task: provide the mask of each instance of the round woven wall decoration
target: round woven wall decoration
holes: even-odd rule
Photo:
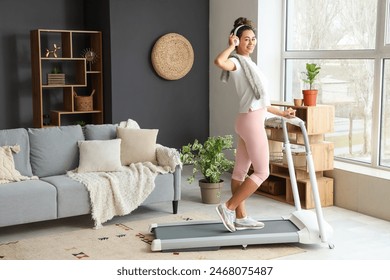
[[[151,56],[152,64],[155,70],[159,76],[165,79],[170,80],[176,80],[181,78],[185,76],[191,69],[193,64],[194,58],[194,54],[193,49],[190,43],[186,38],[179,34],[175,33],[169,33],[159,38],[155,44],[152,50]]]

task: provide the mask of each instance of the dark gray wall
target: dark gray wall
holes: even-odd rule
[[[160,128],[158,140],[161,144],[176,147],[186,144],[196,138],[203,140],[209,135],[209,7],[209,0],[110,0],[108,6],[105,0],[96,1],[88,0],[87,2],[88,25],[104,30],[104,42],[109,41],[110,53],[105,55],[106,60],[109,56],[111,61],[104,61],[105,71],[111,76],[105,75],[105,96],[109,101],[111,107],[105,109],[112,112],[110,121],[115,123],[130,118],[134,119],[144,128]],[[194,50],[194,64],[190,72],[180,80],[168,81],[161,78],[156,74],[151,63],[150,55],[154,44],[161,36],[172,32],[181,34],[189,40]],[[101,21],[102,17],[109,20]],[[111,71],[106,71],[109,66]]]
[[[0,3],[0,128],[32,127],[32,94],[31,73],[30,30],[41,28],[60,29],[84,29],[84,16],[83,2],[79,0],[1,0]]]
[[[103,73],[104,79],[103,87],[104,91],[104,111],[105,115],[104,118],[106,123],[112,123],[112,110],[111,87],[111,53],[110,30],[110,0],[84,0],[85,19],[86,29],[94,30],[98,30],[102,32],[103,40],[102,38],[103,52],[103,65],[104,69]]]
[[[160,129],[158,143],[178,148],[196,138],[203,140],[209,135],[209,28],[209,0],[33,0],[0,0],[0,7],[0,121],[0,128],[28,127],[32,125],[30,43],[29,34],[30,30],[39,28],[58,29],[88,29],[101,30],[103,34],[104,62],[104,83],[105,121],[110,124],[131,118],[135,120],[144,128],[156,128]],[[159,37],[170,32],[180,33],[190,41],[194,50],[195,60],[192,69],[184,78],[174,81],[168,81],[160,78],[154,71],[149,57],[154,44]]]

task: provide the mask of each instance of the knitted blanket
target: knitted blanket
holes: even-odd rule
[[[74,171],[68,171],[67,175],[71,178],[85,185],[89,193],[91,204],[91,211],[94,222],[94,228],[101,228],[103,223],[111,219],[115,216],[127,215],[137,208],[148,197],[155,187],[155,179],[158,174],[174,173],[176,166],[182,166],[180,159],[179,153],[176,149],[170,148],[157,144],[156,149],[156,154],[158,165],[155,165],[150,162],[138,163],[134,163],[127,166],[123,166],[123,171],[115,172],[96,172],[78,173]]]
[[[38,179],[38,177],[34,176],[30,177],[22,175],[17,169],[16,171],[13,155],[14,152],[15,154],[20,152],[20,147],[19,145],[15,145],[13,146],[6,146],[0,147],[0,184],[4,184],[12,182],[16,182],[33,179]]]

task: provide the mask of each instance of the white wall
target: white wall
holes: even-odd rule
[[[238,109],[238,99],[232,84],[225,84],[220,81],[221,70],[214,65],[214,58],[228,46],[228,38],[234,22],[238,17],[246,17],[257,23],[257,14],[258,0],[210,0],[210,88],[210,136],[230,134],[235,135],[234,130],[234,122]],[[257,57],[255,52],[254,57]]]
[[[334,170],[325,172],[326,176],[334,178],[334,205],[343,208],[382,219],[390,221],[390,172],[356,165],[348,163],[338,162],[336,160]]]
[[[219,135],[230,134],[235,135],[234,128],[234,123],[238,109],[238,100],[233,85],[229,83],[225,84],[220,81],[221,70],[214,65],[213,60],[219,53],[227,47],[229,33],[233,27],[234,20],[241,16],[252,20],[256,25],[258,41],[258,45],[252,57],[263,70],[269,81],[272,100],[281,100],[281,53],[281,38],[282,14],[281,10],[282,0],[243,0],[239,1],[235,0],[210,0],[210,135]]]
[[[276,101],[283,100],[282,85],[282,71],[281,67],[282,63],[281,59],[282,47],[283,21],[282,4],[282,0],[259,0],[258,13],[259,16],[258,21],[258,30],[257,34],[258,38],[258,59],[257,63],[262,68],[269,81],[271,96],[271,100]]]

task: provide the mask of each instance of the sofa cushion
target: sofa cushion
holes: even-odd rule
[[[128,165],[132,163],[143,162],[151,162],[155,164],[157,163],[156,156],[156,144],[158,129],[136,129],[117,127],[117,137],[122,140],[121,145],[121,159],[122,165]]]
[[[16,144],[20,146],[20,152],[13,155],[15,164],[15,169],[19,171],[22,175],[27,176],[31,176],[33,175],[31,166],[30,161],[30,150],[29,137],[26,129],[22,128],[15,129],[8,129],[0,130],[0,146],[4,146],[7,145],[12,146]]]
[[[57,218],[57,192],[54,186],[46,182],[39,180],[31,180],[25,181],[16,182],[0,185],[0,227],[5,226],[21,224],[40,221],[55,219]]]
[[[85,125],[84,129],[85,139],[88,140],[106,140],[115,139],[116,137],[116,129],[117,125],[115,124],[101,124],[97,125],[91,124],[87,124],[89,125]]]
[[[78,141],[84,140],[84,136],[80,125],[75,125],[73,126],[67,126],[44,128],[30,128],[28,131],[30,140],[31,156],[30,158],[33,174],[39,177],[43,177],[64,174],[68,171],[77,168],[79,161]]]
[[[121,171],[122,169],[120,154],[121,139],[114,139],[110,140],[99,140],[79,141],[78,145],[79,147],[79,161],[78,172],[110,172]]]
[[[57,190],[57,200],[58,218],[61,218],[74,216],[88,214],[90,213],[91,207],[89,193],[86,187],[81,183],[77,181],[72,179],[66,175],[59,175],[55,176],[45,177],[41,179],[53,185]]]

